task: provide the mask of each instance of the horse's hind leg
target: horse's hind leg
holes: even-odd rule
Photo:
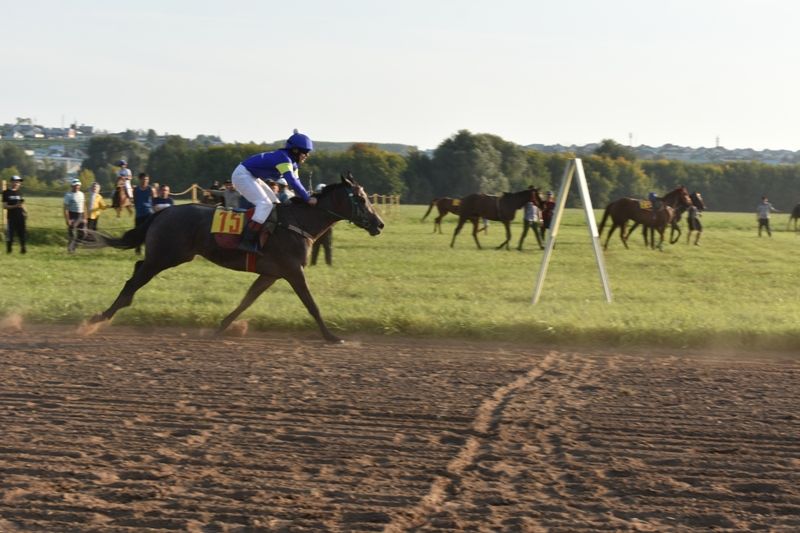
[[[463,218],[459,218],[459,221],[454,231],[453,238],[452,237],[450,248],[454,247],[454,244],[457,236],[460,232],[467,219]]]
[[[243,312],[252,305],[253,302],[277,280],[275,276],[260,275],[252,284],[237,308],[224,318],[217,329],[216,334],[218,335],[225,331],[236,318]]]
[[[471,220],[471,221],[473,225],[473,233],[472,231],[473,238],[478,248],[478,249],[482,249],[478,239],[477,234],[479,231],[478,227],[479,223],[479,221],[477,217]]]
[[[118,310],[131,305],[134,295],[140,288],[146,284],[156,275],[167,267],[153,265],[152,263],[148,264],[146,259],[135,263],[133,275],[127,282],[112,305],[106,310],[93,316],[90,320],[91,324],[105,320],[110,320]]]

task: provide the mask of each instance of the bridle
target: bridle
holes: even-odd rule
[[[354,186],[348,185],[344,185],[351,207],[351,216],[346,216],[327,208],[320,208],[340,220],[346,220],[363,229],[369,229],[372,223],[370,211],[367,208],[366,202],[359,202],[360,197],[356,192]]]

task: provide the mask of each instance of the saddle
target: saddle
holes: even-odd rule
[[[649,200],[639,200],[639,208],[643,210],[652,210],[653,208],[652,202]]]
[[[227,208],[220,206],[215,209],[210,231],[214,236],[216,244],[222,249],[237,249],[242,237],[244,229],[251,219],[255,208],[244,209],[234,208]],[[277,207],[272,209],[268,218],[263,225],[259,237],[262,250],[270,234],[274,233],[278,223]]]

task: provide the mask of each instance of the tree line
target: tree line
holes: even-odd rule
[[[474,192],[494,194],[519,190],[532,185],[542,190],[553,190],[558,186],[571,154],[551,154],[528,149],[491,134],[476,134],[463,129],[445,140],[431,153],[413,150],[405,154],[387,151],[370,144],[354,144],[343,150],[316,150],[301,169],[301,178],[305,185],[334,182],[342,172],[351,171],[370,193],[400,195],[403,203],[426,204],[436,197],[447,196],[459,198]],[[800,200],[800,164],[774,165],[756,162],[709,163],[705,164],[660,160],[638,160],[631,149],[611,140],[604,140],[592,155],[582,158],[593,203],[597,208],[624,196],[645,197],[650,190],[663,195],[681,184],[702,193],[711,209],[722,211],[753,211],[762,194],[769,196],[778,209],[788,210]],[[170,136],[159,146],[150,148],[134,139],[108,135],[92,137],[79,175],[83,181],[98,181],[106,192],[115,185],[116,161],[124,158],[134,173],[147,172],[156,182],[169,184],[175,192],[196,183],[207,188],[214,181],[224,181],[240,161],[253,154],[278,148],[277,144],[226,144],[214,146],[197,139],[191,140],[178,136]],[[13,174],[24,175],[28,191],[64,191],[58,169],[38,168],[25,152],[10,144],[0,142],[0,178],[7,179]],[[571,195],[569,207],[577,207],[579,195]]]

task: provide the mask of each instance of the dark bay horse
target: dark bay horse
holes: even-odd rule
[[[482,249],[477,237],[479,219],[483,218],[494,221],[499,221],[504,224],[506,232],[506,240],[496,248],[499,249],[504,247],[509,250],[509,243],[511,239],[510,222],[514,219],[516,211],[531,201],[541,209],[542,201],[537,188],[531,187],[524,190],[512,193],[505,193],[501,196],[488,195],[480,193],[471,194],[461,199],[458,225],[455,229],[450,247],[453,247],[457,236],[466,222],[471,221],[473,225],[473,237],[478,248]]]
[[[459,208],[460,200],[448,197],[442,197],[432,200],[427,211],[421,220],[424,221],[431,212],[434,206],[438,209],[438,215],[434,221],[434,234],[437,230],[440,234],[442,233],[441,224],[443,217],[450,213],[457,215],[459,215]]]
[[[700,192],[694,192],[690,194],[691,202],[698,212],[698,216],[707,208]],[[690,241],[692,232],[697,230],[698,232],[695,242],[696,246],[699,242],[700,234],[698,233],[702,233],[702,227],[698,218],[695,223],[698,227],[693,226],[692,220],[687,218],[687,225],[688,229],[687,236],[687,245]],[[679,219],[679,216],[676,212],[676,219]]]
[[[662,197],[658,198],[661,205],[673,209],[672,218],[667,222],[671,225],[670,240],[670,244],[677,242],[681,235],[681,231],[678,225],[681,214],[693,204],[687,189],[683,186],[679,186]],[[643,224],[643,233],[645,245],[655,248],[655,232],[658,231],[661,238],[658,246],[660,250],[663,242],[663,233],[658,230],[659,223],[659,216],[651,217],[652,224]],[[627,240],[636,228],[642,222],[632,219],[634,223],[630,230],[624,233],[624,226],[620,234],[627,249]],[[609,234],[613,232],[613,226]],[[606,249],[607,247],[608,238],[606,241]]]
[[[798,229],[798,219],[800,219],[800,202],[796,205],[795,205],[790,215],[789,222],[787,226],[787,231],[791,226],[792,222],[794,222],[794,231],[796,232]]]
[[[327,185],[317,196],[318,202],[315,207],[302,203],[277,205],[278,227],[266,242],[260,256],[233,249],[224,249],[219,246],[210,230],[215,209],[201,204],[185,204],[165,209],[150,217],[143,225],[127,232],[120,238],[116,239],[97,234],[100,244],[123,249],[129,249],[145,243],[145,259],[136,262],[132,276],[109,308],[91,318],[91,323],[110,320],[119,309],[131,305],[135,293],[161,271],[191,261],[197,254],[220,266],[239,271],[255,271],[258,275],[238,307],[222,320],[216,333],[221,333],[266,290],[278,279],[286,279],[317,323],[324,338],[331,342],[342,342],[325,325],[307,284],[304,269],[311,242],[340,220],[347,220],[376,236],[381,233],[384,223],[374,210],[361,186],[350,176],[342,176],[341,183]]]

